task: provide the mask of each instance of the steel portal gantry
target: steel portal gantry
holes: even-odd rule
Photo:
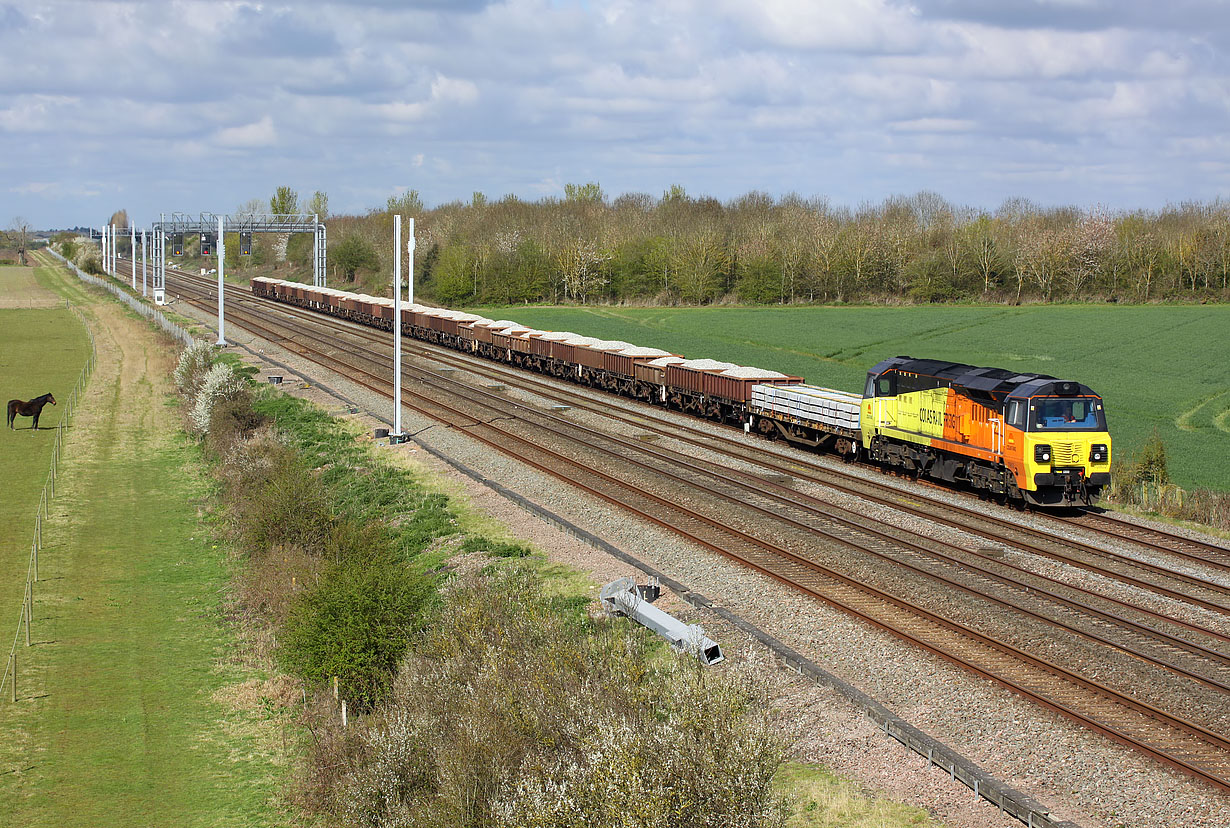
[[[153,241],[150,252],[153,258],[153,290],[156,305],[165,303],[166,235],[186,233],[215,233],[222,227],[222,232],[291,234],[300,233],[312,233],[314,239],[313,284],[318,287],[324,286],[327,256],[327,230],[317,214],[243,214],[232,216],[203,212],[195,215],[175,212],[168,217],[164,212],[153,226]]]

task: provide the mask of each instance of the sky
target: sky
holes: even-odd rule
[[[1128,211],[1225,197],[1230,187],[1230,1],[1208,0],[479,0],[236,2],[177,0],[55,2],[0,0],[0,229],[20,215],[39,228],[101,224],[120,207],[141,227],[165,212],[229,212],[286,184],[305,197],[324,190],[333,213],[362,213],[411,188],[430,206],[483,193],[494,200],[510,193],[527,200],[562,196],[565,183],[598,182],[610,198],[629,191],[659,196],[673,185],[725,201],[755,189],[779,197],[791,192],[851,207],[926,190],[961,205],[993,209],[1009,198]]]

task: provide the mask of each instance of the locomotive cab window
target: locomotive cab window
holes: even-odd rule
[[[877,396],[884,397],[896,396],[896,379],[895,374],[886,374],[880,376],[877,381]]]
[[[1105,421],[1100,400],[1088,397],[1068,397],[1066,398],[1034,398],[1030,400],[1030,431],[1106,431]]]
[[[1025,430],[1025,420],[1026,406],[1024,400],[1008,400],[1006,409],[1005,420],[1007,424]]]

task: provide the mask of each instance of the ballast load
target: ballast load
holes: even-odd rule
[[[806,384],[800,377],[708,359],[689,359],[661,350],[563,332],[536,330],[514,322],[417,304],[402,305],[403,335],[703,418],[744,427],[766,437],[833,452],[850,462],[859,459],[948,483],[960,483],[1008,502],[1050,505],[1090,502],[1110,480],[1111,443],[1101,398],[1085,385],[1048,376],[901,356],[882,361],[869,371],[863,395]],[[251,281],[254,295],[392,331],[393,300],[257,276]]]

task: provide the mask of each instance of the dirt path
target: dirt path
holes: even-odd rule
[[[247,678],[240,667],[223,661],[231,646],[219,605],[227,577],[224,554],[211,540],[203,521],[209,484],[200,474],[198,450],[180,434],[167,378],[175,350],[127,310],[108,300],[92,298],[90,308],[98,351],[98,367],[81,404],[62,468],[62,486],[52,506],[34,615],[34,645],[18,655],[23,659],[19,703],[0,708],[0,722],[12,736],[0,749],[0,800],[14,808],[4,816],[9,825],[36,826],[277,824],[281,818],[273,804],[284,759],[263,749],[245,726],[244,718],[212,698],[222,686]],[[84,298],[82,286],[71,282],[65,289]]]

